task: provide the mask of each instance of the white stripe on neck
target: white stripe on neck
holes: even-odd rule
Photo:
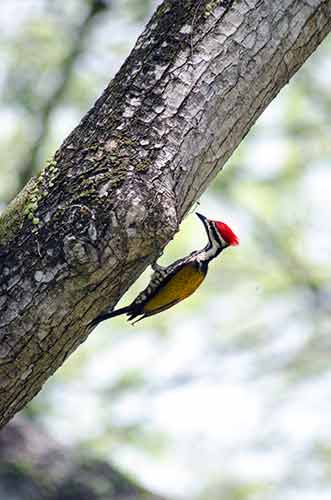
[[[206,249],[203,253],[203,260],[207,260],[208,261],[214,258],[220,251],[223,247],[214,239],[211,240],[211,244],[208,249],[208,247],[206,247]]]
[[[208,222],[205,226],[209,242],[207,246],[202,250],[200,255],[199,260],[208,262],[218,255],[222,250],[228,246],[226,242],[220,235],[217,231],[217,229],[214,224],[211,228],[212,222]],[[213,229],[217,232],[218,238],[216,238],[214,234]]]

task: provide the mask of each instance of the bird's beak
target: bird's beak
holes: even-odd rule
[[[204,216],[201,214],[197,212],[196,213],[196,214],[204,224],[206,223],[208,219]]]
[[[208,218],[203,215],[197,212],[196,213],[196,214],[199,218],[203,224],[206,230],[207,230],[209,223]]]
[[[207,219],[206,218],[204,215],[200,214],[198,213],[200,212],[195,212],[195,216],[196,214],[199,218],[200,219],[203,221]]]

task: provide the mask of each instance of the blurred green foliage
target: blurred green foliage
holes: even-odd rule
[[[199,211],[229,223],[240,236],[241,246],[228,252],[212,266],[207,281],[198,293],[166,314],[149,319],[133,329],[120,318],[101,326],[55,376],[25,412],[30,418],[43,423],[53,435],[113,461],[133,473],[148,485],[171,495],[182,494],[188,498],[240,500],[323,500],[331,496],[330,441],[329,415],[331,410],[330,375],[331,175],[330,171],[331,93],[330,40],[326,41],[269,107],[200,202]],[[3,30],[0,36],[1,131],[0,197],[4,205],[57,147],[105,87],[129,51],[156,3],[151,0],[109,0],[101,8],[92,1],[3,0],[0,19]],[[193,215],[187,218],[175,240],[170,244],[160,262],[168,262],[204,244],[204,233]],[[129,301],[147,283],[148,271],[129,292],[122,303]]]

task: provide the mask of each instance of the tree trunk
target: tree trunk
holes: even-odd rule
[[[264,109],[315,49],[331,28],[331,0],[166,0],[158,9],[118,74],[39,176],[31,180],[2,216],[0,223],[0,269],[1,277],[0,300],[0,426],[4,424],[36,394],[48,378],[89,334],[88,322],[106,308],[114,305],[145,268],[156,258],[178,229],[180,221],[226,161]]]

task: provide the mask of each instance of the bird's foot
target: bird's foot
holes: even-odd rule
[[[158,272],[162,271],[164,268],[165,270],[165,268],[161,266],[160,266],[156,261],[152,263],[151,266],[153,270],[153,271]]]

